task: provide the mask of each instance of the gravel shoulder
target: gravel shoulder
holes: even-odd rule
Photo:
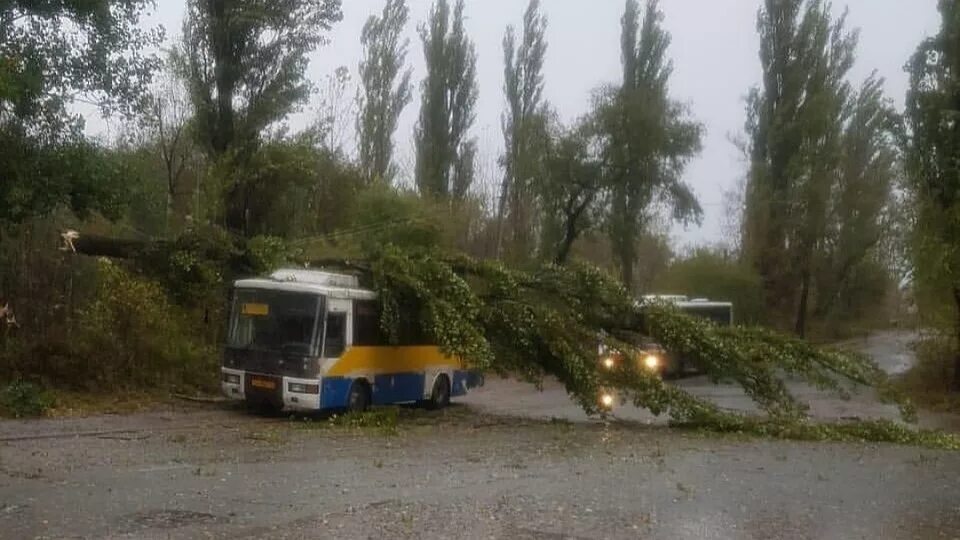
[[[485,415],[462,405],[441,413],[416,411],[405,415],[399,434],[391,437],[372,429],[352,430],[319,423],[250,417],[238,411],[203,408],[123,417],[122,422],[142,426],[123,433],[95,433],[106,419],[72,420],[73,434],[55,437],[52,425],[45,438],[0,442],[0,538],[544,538],[954,538],[960,530],[960,454],[893,446],[812,444],[707,437],[650,427],[537,421]],[[0,422],[0,434],[8,434],[18,426]]]

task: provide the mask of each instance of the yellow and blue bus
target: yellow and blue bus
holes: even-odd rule
[[[222,368],[222,391],[228,398],[245,401],[252,406],[303,412],[330,410],[361,411],[372,405],[420,403],[437,408],[446,407],[452,397],[465,395],[469,390],[483,384],[483,374],[467,369],[461,360],[444,355],[437,346],[424,344],[415,331],[401,332],[399,345],[388,345],[382,333],[377,296],[373,291],[362,289],[356,276],[304,270],[281,270],[266,278],[242,280],[235,282]]]

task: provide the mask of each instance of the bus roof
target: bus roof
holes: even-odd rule
[[[343,299],[371,300],[376,298],[376,292],[360,288],[358,277],[350,275],[318,271],[294,269],[283,269],[275,272],[268,277],[251,279],[239,280],[233,284],[237,289],[257,289],[290,292],[299,292],[324,295],[329,297]]]
[[[638,304],[655,303],[669,303],[681,308],[732,308],[733,304],[730,302],[713,301],[705,298],[699,298],[691,299],[687,296],[683,295],[645,295]]]

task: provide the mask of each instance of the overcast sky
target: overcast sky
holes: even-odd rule
[[[723,192],[734,187],[746,169],[729,138],[741,133],[744,117],[743,95],[759,80],[758,42],[754,21],[761,0],[662,0],[666,26],[673,39],[669,53],[676,65],[671,87],[674,98],[689,103],[694,117],[707,127],[703,153],[688,167],[687,180],[695,189],[706,211],[703,228],[674,228],[674,240],[682,244],[713,242],[722,239],[724,218]],[[565,120],[572,120],[587,111],[591,90],[604,83],[616,82],[619,76],[619,22],[624,6],[624,0],[543,0],[549,23],[549,48],[546,69],[546,96]],[[849,7],[849,25],[862,31],[853,81],[860,81],[875,69],[885,78],[888,95],[901,107],[908,83],[902,68],[920,41],[937,30],[936,0],[834,0],[834,9],[839,13]],[[467,0],[467,30],[478,46],[480,98],[476,131],[481,143],[481,155],[489,165],[501,152],[499,121],[503,106],[502,37],[507,24],[520,24],[526,0]],[[330,35],[330,44],[315,52],[308,76],[319,85],[339,66],[347,66],[355,78],[360,54],[359,35],[366,18],[382,9],[383,0],[343,0],[343,18]],[[411,42],[410,58],[417,82],[424,74],[422,52],[415,26],[427,17],[432,0],[410,0],[411,22],[408,32]],[[157,0],[158,10],[144,24],[163,24],[170,40],[177,37],[181,29],[185,0]],[[412,132],[419,106],[418,95],[403,117],[397,138],[402,160],[408,168],[412,160]],[[310,111],[293,118],[293,128],[306,124]]]

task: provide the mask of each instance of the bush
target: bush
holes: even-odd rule
[[[104,261],[101,265],[101,280],[97,296],[92,303],[80,311],[72,352],[83,365],[78,375],[91,390],[118,388],[135,389],[173,388],[210,389],[216,387],[218,354],[216,348],[203,343],[195,323],[184,309],[171,302],[162,288],[155,282],[133,275],[115,264]]]
[[[25,381],[15,381],[0,390],[0,415],[17,418],[43,416],[54,404],[54,399],[49,393],[39,386]]]
[[[915,401],[925,407],[942,410],[960,410],[960,397],[950,393],[950,384],[953,379],[955,348],[952,338],[942,335],[932,335],[914,345],[917,356],[916,364],[900,378],[899,383],[902,389]]]

